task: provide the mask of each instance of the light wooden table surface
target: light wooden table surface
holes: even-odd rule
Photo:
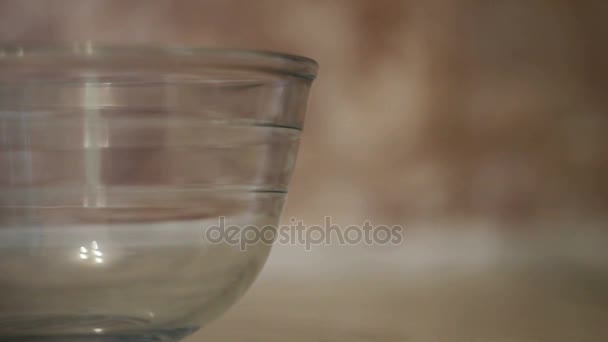
[[[354,247],[320,248],[307,252],[295,247],[280,246],[274,250],[264,270],[254,285],[240,301],[225,314],[188,339],[187,342],[206,341],[264,342],[281,341],[366,341],[461,342],[590,342],[608,341],[608,264],[599,242],[595,249],[584,243],[584,253],[575,253],[562,247],[553,250],[545,243],[539,246],[516,243],[506,245],[493,239],[473,236],[459,241],[449,238],[439,242],[432,239],[402,248],[379,249]]]

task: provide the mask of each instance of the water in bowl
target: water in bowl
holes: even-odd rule
[[[3,256],[0,260],[0,288],[4,297],[0,304],[0,341],[175,341],[195,331],[203,324],[233,303],[252,282],[264,263],[270,250],[270,244],[262,242],[246,245],[219,240],[217,228],[214,241],[207,233],[211,227],[220,227],[220,217],[199,219],[78,225],[2,227],[0,231],[0,246]],[[276,225],[276,217],[246,215],[224,218],[224,224],[238,227]]]

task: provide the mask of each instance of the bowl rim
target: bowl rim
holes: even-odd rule
[[[306,79],[311,81],[316,77],[319,65],[316,61],[310,58],[298,55],[267,50],[231,48],[173,46],[149,45],[112,45],[98,44],[91,42],[79,42],[70,44],[50,45],[12,45],[0,44],[0,67],[27,64],[33,60],[40,62],[42,57],[45,64],[61,63],[63,61],[74,61],[91,62],[97,65],[102,64],[111,64],[118,61],[135,65],[144,60],[153,59],[158,63],[185,64],[192,64],[211,68],[216,67],[253,70],[284,74]]]

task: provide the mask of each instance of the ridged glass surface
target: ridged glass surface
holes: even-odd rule
[[[247,247],[205,240],[206,231],[223,217],[227,225],[277,225],[295,160],[309,86],[316,66],[312,61],[279,54],[204,50],[102,49],[88,48],[35,50],[4,49],[0,59],[0,275],[0,341],[175,341],[192,332],[230,306],[252,282],[269,254],[270,244],[259,243]]]

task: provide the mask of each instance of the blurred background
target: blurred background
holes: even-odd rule
[[[179,0],[0,0],[0,41],[34,43],[89,41],[110,44],[144,44],[264,49],[304,55],[316,59],[322,67],[313,87],[298,160],[283,218],[286,224],[292,216],[309,224],[320,224],[327,215],[340,225],[371,223],[404,226],[404,243],[398,246],[316,246],[308,253],[300,246],[277,246],[259,280],[238,305],[188,341],[238,340],[403,341],[497,342],[598,341],[608,338],[608,238],[605,214],[608,207],[608,44],[608,4],[602,1],[402,1],[340,0],[328,1],[234,0],[212,1]]]

